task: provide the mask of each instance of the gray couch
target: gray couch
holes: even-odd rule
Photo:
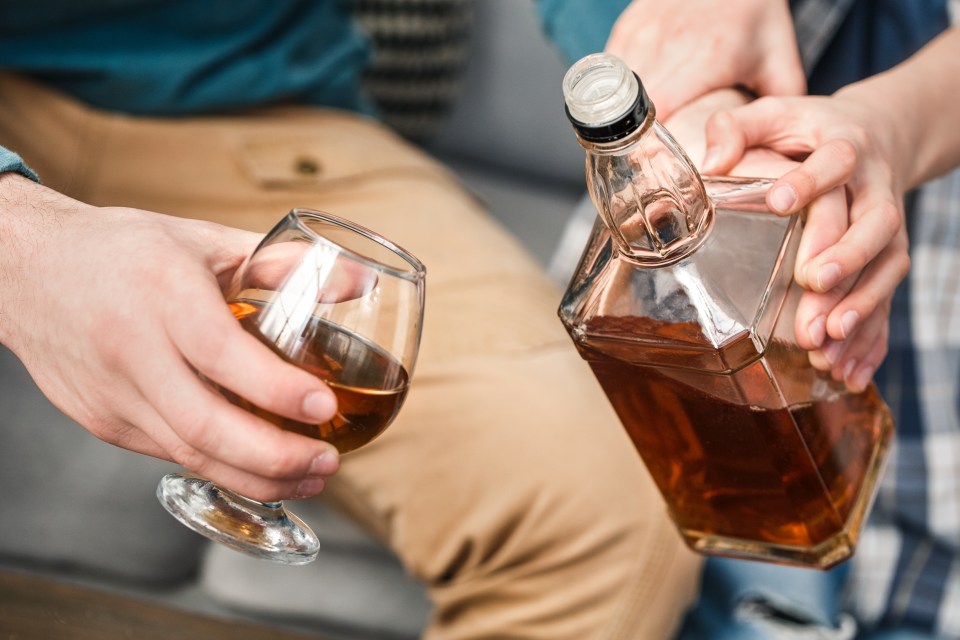
[[[321,502],[297,503],[293,509],[315,526],[323,544],[319,561],[304,567],[286,567],[251,559],[207,542],[167,516],[154,496],[156,483],[171,465],[105,445],[66,419],[40,395],[17,360],[0,347],[0,484],[5,488],[0,503],[0,563],[8,568],[51,575],[215,615],[250,619],[351,640],[418,637],[430,610],[422,586],[409,578],[389,551]],[[569,217],[583,194],[583,157],[564,118],[560,85],[565,66],[542,35],[531,2],[488,0],[474,3],[474,27],[464,95],[443,134],[427,149],[448,164],[504,225],[514,231],[546,267],[556,251]]]

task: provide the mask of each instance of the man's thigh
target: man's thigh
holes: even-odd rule
[[[409,397],[395,424],[372,445],[344,456],[342,470],[329,485],[329,493],[393,546],[409,571],[427,582],[438,610],[431,632],[445,638],[486,637],[621,638],[665,637],[692,596],[698,566],[668,522],[660,498],[585,363],[579,359],[555,314],[560,295],[529,255],[442,167],[392,134],[364,119],[329,111],[289,108],[233,117],[151,121],[81,111],[60,105],[85,133],[71,144],[73,163],[51,152],[53,140],[36,139],[23,155],[49,177],[50,184],[92,204],[129,206],[264,231],[294,206],[319,209],[354,220],[389,237],[419,257],[428,267],[424,341]]]

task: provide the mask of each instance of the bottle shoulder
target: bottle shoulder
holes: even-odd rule
[[[703,243],[681,261],[655,268],[634,262],[617,250],[606,228],[597,224],[561,306],[560,315],[575,342],[637,354],[644,359],[724,371],[758,357],[770,340],[777,317],[791,287],[793,263],[801,225],[797,216],[781,217],[769,211],[763,203],[768,181],[707,179],[705,185],[715,207],[715,219]]]

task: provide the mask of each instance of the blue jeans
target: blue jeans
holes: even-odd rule
[[[859,630],[855,618],[842,610],[844,584],[848,566],[844,564],[827,571],[788,567],[757,562],[712,558],[705,564],[699,600],[687,614],[676,640],[930,640],[931,635],[908,629]]]

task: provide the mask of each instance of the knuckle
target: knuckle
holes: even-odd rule
[[[129,429],[129,425],[119,425],[114,419],[104,416],[94,414],[87,416],[78,416],[77,421],[84,425],[87,430],[90,434],[103,441],[112,444],[119,444],[122,440],[122,433],[125,429]]]
[[[187,446],[199,451],[210,451],[217,439],[215,435],[215,423],[206,411],[189,411],[178,416],[176,425],[171,425]]]
[[[892,258],[893,268],[898,281],[903,279],[909,272],[912,262],[909,254],[903,252],[899,252]]]
[[[109,370],[124,370],[130,355],[130,345],[143,341],[138,337],[136,327],[139,320],[131,317],[131,312],[126,305],[116,305],[111,307],[101,307],[91,321],[88,335],[100,358]]]
[[[300,457],[294,452],[287,447],[278,446],[272,448],[270,455],[265,456],[261,475],[268,478],[275,479],[287,479],[303,475]]]
[[[891,237],[897,234],[900,230],[903,223],[903,217],[899,208],[891,202],[883,202],[876,207],[874,213],[875,223],[879,225],[884,233]]]
[[[210,467],[212,462],[209,458],[196,449],[185,443],[181,443],[173,447],[169,452],[172,459],[178,464],[185,468],[202,475],[206,474]]]
[[[854,273],[864,268],[874,256],[870,252],[869,248],[848,238],[842,239],[843,252],[847,257],[847,266],[844,271],[845,274]]]
[[[718,137],[722,135],[733,126],[733,116],[726,111],[716,111],[707,118],[706,127],[707,135],[711,137]]]
[[[809,200],[817,189],[817,181],[807,168],[802,165],[789,174],[788,179],[800,197],[805,200]]]
[[[887,161],[876,162],[873,170],[877,172],[877,176],[876,181],[883,184],[891,185],[895,185],[899,183],[899,177],[894,167]]]
[[[857,148],[851,141],[841,138],[833,141],[829,148],[830,153],[834,162],[848,172],[857,166],[859,155]]]
[[[866,127],[858,124],[851,124],[847,130],[846,134],[848,139],[848,143],[852,145],[855,149],[868,150],[874,147],[872,135]]]

